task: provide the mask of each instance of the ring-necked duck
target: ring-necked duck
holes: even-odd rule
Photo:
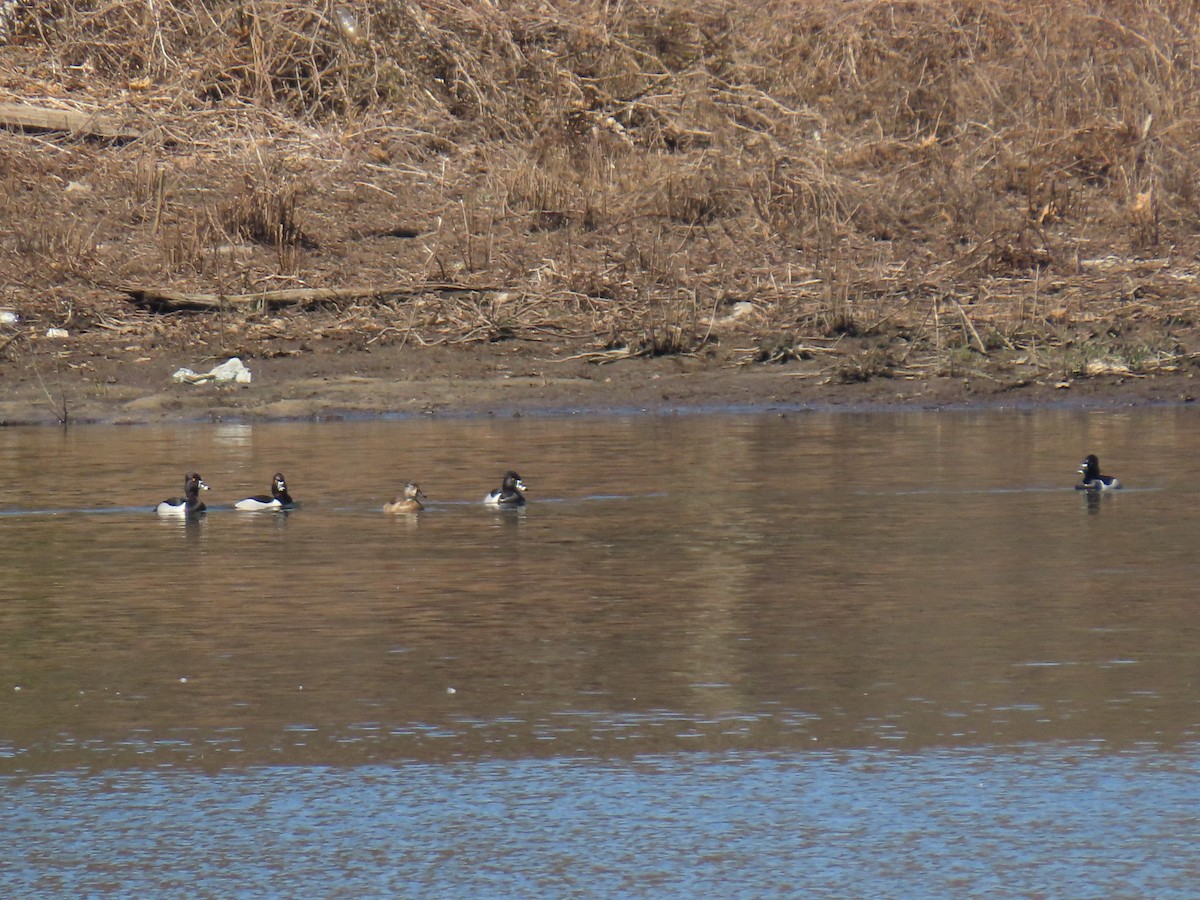
[[[484,499],[485,504],[501,507],[519,507],[525,505],[526,501],[522,491],[528,490],[518,473],[510,470],[505,475],[501,487],[490,492]]]
[[[238,501],[235,505],[235,509],[252,511],[261,510],[268,510],[291,509],[295,504],[287,489],[286,481],[282,473],[275,473],[272,480],[271,491],[271,496],[263,495],[257,495]]]
[[[1115,477],[1101,474],[1097,456],[1090,453],[1083,461],[1078,470],[1082,477],[1082,481],[1074,486],[1077,490],[1094,491],[1102,491],[1115,490],[1121,488],[1121,482]]]
[[[161,515],[187,515],[204,512],[206,508],[205,504],[199,499],[199,491],[210,489],[198,473],[192,472],[186,475],[184,483],[184,497],[164,500],[156,508],[156,512]]]
[[[402,496],[384,504],[383,511],[389,514],[415,513],[423,509],[423,505],[420,501],[426,497],[415,482],[408,482],[404,488]]]

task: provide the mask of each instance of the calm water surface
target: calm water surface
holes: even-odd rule
[[[1194,896],[1200,879],[1200,560],[1193,549],[1200,520],[1200,411],[1182,407],[1138,411],[837,414],[381,422],[0,430],[0,781],[12,812],[0,818],[0,895],[465,895]],[[157,519],[150,507],[179,490],[189,468],[205,476],[210,513],[194,522]],[[234,512],[233,501],[265,490],[279,469],[302,506],[288,515]],[[1070,489],[1086,451],[1128,484],[1118,496],[1088,499]],[[479,501],[513,466],[532,488],[524,514],[490,512]],[[430,507],[418,517],[385,518],[378,510],[410,478],[422,483]]]

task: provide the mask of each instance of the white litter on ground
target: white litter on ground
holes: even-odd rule
[[[179,383],[197,384],[212,383],[225,383],[232,382],[245,384],[252,382],[252,373],[242,362],[239,357],[233,357],[205,373],[198,373],[188,368],[180,368],[172,376],[173,381]]]

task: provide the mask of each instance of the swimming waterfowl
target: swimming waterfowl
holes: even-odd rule
[[[257,495],[238,501],[235,505],[235,509],[248,511],[290,509],[296,506],[288,491],[285,479],[282,473],[275,473],[272,480],[271,495]]]
[[[520,475],[514,471],[510,470],[505,475],[501,487],[490,492],[484,499],[484,504],[505,508],[512,508],[524,506],[526,502],[523,492],[528,489],[522,480]]]
[[[199,498],[199,491],[210,489],[198,473],[192,472],[185,475],[184,488],[184,498],[173,498],[160,502],[156,508],[156,512],[161,515],[189,515],[203,512],[207,509],[205,505]]]
[[[1083,461],[1078,470],[1082,477],[1082,481],[1074,486],[1077,490],[1094,491],[1104,491],[1121,489],[1121,482],[1113,476],[1101,474],[1097,456],[1090,453]]]
[[[408,482],[404,488],[402,496],[384,504],[383,511],[389,514],[415,513],[423,509],[423,505],[420,501],[426,497],[415,482]]]

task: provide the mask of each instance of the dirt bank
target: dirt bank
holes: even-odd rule
[[[1200,250],[1194,149],[1200,139],[1200,15],[1193,4],[986,3],[882,4],[866,0],[807,3],[483,4],[454,0],[162,4],[117,0],[103,4],[10,3],[0,23],[0,309],[18,317],[0,326],[0,418],[11,423],[515,412],[678,408],[1186,402],[1200,357]],[[176,368],[206,369],[236,355],[252,370],[251,384],[216,388],[172,384]]]
[[[810,358],[770,364],[737,362],[741,354],[716,350],[703,354],[620,359],[603,363],[589,348],[557,342],[515,340],[459,346],[386,345],[365,347],[341,340],[278,341],[249,348],[215,330],[189,329],[192,346],[148,347],[130,343],[127,335],[103,332],[63,338],[18,338],[0,362],[4,383],[0,420],[3,424],[136,423],[234,419],[252,421],[370,415],[521,415],[729,409],[890,408],[931,409],[1002,406],[1108,406],[1190,402],[1196,389],[1190,370],[1142,378],[1125,375],[1071,378],[1024,363],[982,357],[952,373],[917,376],[877,375],[861,381],[850,376],[843,361]],[[203,372],[237,354],[252,372],[251,384],[195,385],[173,382],[172,375],[180,366]]]

